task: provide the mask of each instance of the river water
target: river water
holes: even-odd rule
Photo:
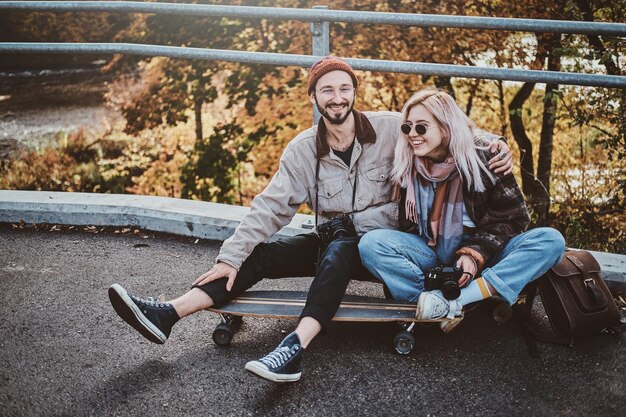
[[[106,90],[106,82],[110,80],[110,76],[101,74],[98,64],[79,68],[28,71],[0,72],[0,160],[7,160],[20,149],[37,149],[46,146],[55,146],[58,134],[62,132],[68,133],[84,127],[96,137],[108,131],[113,123],[119,120],[121,116],[115,112],[105,107],[103,96]]]

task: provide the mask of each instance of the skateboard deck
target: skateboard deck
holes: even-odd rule
[[[211,307],[206,310],[219,314],[222,320],[213,331],[212,337],[217,346],[228,346],[241,325],[243,317],[251,317],[281,319],[298,319],[306,303],[307,293],[299,291],[248,291],[235,298],[228,303],[219,307]],[[387,299],[353,295],[345,295],[332,321],[353,322],[395,322],[401,324],[401,329],[394,338],[393,343],[396,352],[403,355],[409,354],[415,346],[415,340],[412,331],[416,323],[437,323],[449,320],[445,318],[426,320],[417,320],[416,315],[416,303],[406,303]],[[498,305],[492,314],[498,322],[505,322],[512,315],[510,306],[505,302]]]
[[[307,293],[296,291],[250,291],[244,293],[230,302],[218,308],[208,308],[208,310],[216,313],[236,316],[284,319],[298,319],[306,303]],[[422,320],[416,320],[416,303],[404,303],[386,299],[353,295],[345,295],[332,321],[393,322],[440,322],[446,319]]]

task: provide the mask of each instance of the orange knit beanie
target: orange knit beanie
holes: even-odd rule
[[[342,59],[334,56],[326,56],[314,63],[311,68],[307,91],[309,95],[314,91],[317,82],[322,76],[331,71],[340,70],[349,74],[352,79],[354,88],[358,88],[358,80],[351,66]]]

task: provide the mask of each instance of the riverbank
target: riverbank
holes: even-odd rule
[[[0,160],[7,160],[23,149],[38,149],[55,144],[59,133],[70,133],[83,128],[96,137],[103,135],[122,119],[120,114],[106,107],[103,96],[106,91],[106,84],[113,76],[100,72],[102,62],[98,61],[89,66],[50,70],[20,70],[12,72],[0,72]]]

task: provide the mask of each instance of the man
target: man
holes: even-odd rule
[[[310,101],[316,105],[322,116],[319,124],[302,132],[288,144],[282,155],[278,170],[264,191],[253,199],[250,213],[243,219],[233,235],[223,243],[215,265],[195,281],[192,290],[168,303],[136,298],[116,283],[109,288],[110,300],[116,312],[147,339],[156,343],[165,343],[173,325],[181,318],[215,305],[222,305],[251,287],[263,278],[314,276],[300,320],[294,332],[285,337],[276,349],[261,359],[247,363],[245,369],[259,376],[275,382],[292,382],[300,379],[303,352],[316,335],[327,327],[339,306],[351,277],[366,275],[358,254],[358,237],[370,230],[383,228],[396,229],[398,224],[398,204],[391,199],[392,184],[389,180],[395,144],[399,133],[400,113],[386,112],[361,113],[353,109],[358,81],[351,67],[338,57],[324,57],[312,66],[308,86]],[[303,202],[319,215],[319,225],[348,213],[354,225],[354,234],[323,242],[316,233],[304,234],[269,243],[264,242],[290,221]],[[496,156],[497,164],[491,167],[509,168]]]

